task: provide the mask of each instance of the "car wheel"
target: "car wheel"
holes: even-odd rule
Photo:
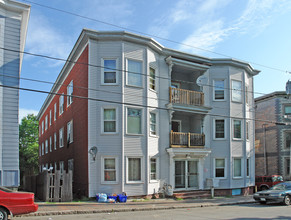
[[[261,191],[268,190],[268,187],[266,186],[261,186],[260,190],[261,188]]]
[[[262,204],[266,204],[266,201],[261,201],[258,203]]]
[[[288,206],[291,204],[290,198],[291,199],[289,195],[286,195],[284,198],[283,203]]]
[[[7,220],[8,216],[7,218],[8,214],[7,216],[7,211],[0,207],[0,220]]]

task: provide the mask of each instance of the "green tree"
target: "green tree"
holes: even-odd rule
[[[37,174],[38,170],[38,121],[35,115],[31,114],[28,115],[22,119],[21,123],[19,126],[19,161],[21,177],[21,180],[23,180],[24,175],[32,175]]]

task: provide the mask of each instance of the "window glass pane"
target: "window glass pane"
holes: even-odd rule
[[[104,180],[107,181],[116,181],[116,175],[115,162],[115,158],[105,158],[104,161]]]
[[[115,120],[116,118],[115,109],[104,109],[104,120]]]
[[[156,159],[155,158],[151,158],[151,171],[150,176],[151,180],[156,180]]]
[[[128,60],[128,84],[130,85],[137,86],[141,87],[142,85],[142,74],[141,76],[142,70],[142,63],[138,61]]]
[[[223,119],[221,120],[215,120],[215,130],[216,128],[215,133],[215,138],[224,138],[224,121]]]
[[[215,82],[215,99],[218,100],[224,99],[224,81],[222,80],[218,80],[216,81]]]
[[[234,159],[234,176],[237,177],[241,177],[241,159]]]
[[[116,60],[104,60],[104,72],[115,72],[116,70]]]
[[[115,159],[113,158],[107,158],[103,161],[105,161],[105,166],[104,164],[105,168],[106,169],[115,169]]]
[[[247,176],[250,176],[250,166],[249,162],[250,164],[250,159],[247,159],[246,161],[247,169],[246,167],[247,171]]]
[[[285,146],[286,148],[290,148],[291,144],[291,132],[286,132],[285,135]]]
[[[104,132],[116,132],[116,110],[114,109],[104,109]]]
[[[150,68],[150,88],[154,90],[155,90],[155,69],[154,68]]]
[[[225,164],[225,160],[223,159],[216,159],[215,162],[215,177],[224,177]]]
[[[243,84],[239,81],[232,81],[232,101],[241,102],[242,100],[242,88],[241,84]]]
[[[134,109],[128,108],[127,129],[127,133],[136,134],[141,134],[141,110],[138,109]]]
[[[154,113],[150,113],[150,132],[152,135],[156,135],[156,114]]]
[[[291,114],[291,106],[285,106],[285,114]]]
[[[234,126],[233,124],[234,128],[233,127],[234,130],[234,138],[239,138],[240,140],[241,136],[241,121],[239,120],[234,120],[233,122]]]
[[[216,167],[225,167],[225,160],[223,159],[216,159],[215,163],[216,161]]]
[[[141,181],[141,159],[139,158],[128,158],[128,180],[131,181]]]

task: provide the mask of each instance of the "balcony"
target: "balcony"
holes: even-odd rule
[[[175,104],[187,105],[198,106],[203,106],[204,104],[204,93],[202,92],[193,91],[170,87],[170,103]]]
[[[190,133],[176,132],[171,131],[170,138],[170,143],[172,148],[204,148],[205,144],[205,135],[203,134]]]

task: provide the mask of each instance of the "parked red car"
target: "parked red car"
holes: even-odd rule
[[[2,187],[0,187],[0,220],[7,220],[9,215],[11,216],[30,213],[31,212],[36,212],[38,208],[38,205],[34,203],[34,193],[16,192],[12,191],[9,189]]]
[[[258,190],[266,190],[277,184],[281,182],[283,182],[283,177],[279,175],[272,175],[268,176],[256,176],[255,179],[255,183],[256,185]]]

